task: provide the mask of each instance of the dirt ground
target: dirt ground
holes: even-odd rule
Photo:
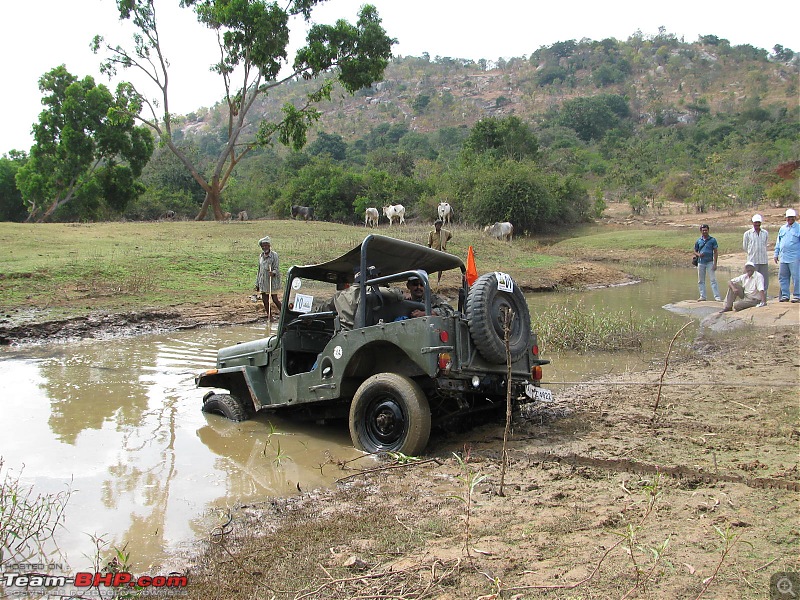
[[[712,211],[708,213],[696,213],[681,202],[666,202],[656,209],[649,208],[643,215],[632,214],[628,203],[610,203],[599,222],[606,225],[615,225],[662,228],[686,228],[698,230],[701,224],[709,224],[711,235],[716,231],[739,229],[743,232],[749,227],[754,213],[762,214],[763,220],[763,227],[772,233],[771,239],[773,243],[778,228],[785,223],[785,208],[775,207],[761,207],[757,209],[740,209],[721,211]]]
[[[772,598],[769,582],[775,573],[800,571],[800,549],[798,445],[800,441],[800,333],[798,305],[772,303],[766,308],[716,315],[717,304],[688,301],[675,306],[704,320],[701,328],[689,327],[663,367],[556,391],[554,404],[527,408],[514,416],[503,473],[504,422],[502,415],[468,431],[435,435],[422,459],[408,462],[370,456],[348,465],[334,457],[322,468],[343,478],[334,490],[299,491],[296,497],[237,507],[190,555],[178,556],[157,572],[180,571],[189,575],[189,598],[378,598],[393,599],[598,598]],[[38,323],[9,314],[0,325],[0,338],[7,343],[113,335],[265,319],[262,306],[244,296],[200,306],[177,306],[134,314]],[[580,260],[552,273],[552,281],[567,287],[623,283],[628,276],[608,264]],[[637,225],[694,227],[699,218],[672,206],[660,216],[633,217],[611,210],[605,221],[612,226],[637,221]],[[750,214],[709,216],[715,227],[744,228]],[[769,224],[781,223],[782,209],[765,215]],[[725,257],[737,265],[739,256]]]
[[[798,328],[750,328],[722,335],[707,331],[688,349],[670,358],[661,388],[657,385],[663,369],[575,387],[557,394],[555,404],[516,415],[507,447],[508,467],[502,475],[503,418],[468,431],[434,438],[423,460],[412,464],[373,460],[365,467],[379,470],[349,477],[333,490],[237,508],[229,525],[211,532],[206,552],[177,561],[175,567],[189,572],[192,598],[675,598],[767,598],[772,574],[800,569],[798,440],[798,371],[800,363]],[[343,479],[359,472],[333,458],[327,469],[341,469]]]

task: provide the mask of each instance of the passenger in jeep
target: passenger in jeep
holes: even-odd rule
[[[418,302],[424,302],[424,283],[418,276],[410,276],[406,284],[410,297],[409,299]],[[431,303],[432,313],[437,316],[453,316],[456,312],[451,306],[435,293],[431,292]],[[409,314],[413,318],[425,316],[424,310],[415,309]]]
[[[353,329],[357,320],[361,295],[361,288],[360,274],[356,274],[353,285],[342,291],[335,294],[332,300],[333,306],[339,317],[342,329],[349,330]],[[400,289],[382,286],[372,286],[367,293],[367,299],[378,294],[382,297],[382,302],[396,303],[403,300],[403,294]],[[368,270],[370,280],[381,275],[375,267],[371,266]],[[374,324],[371,318],[367,320],[367,325]],[[374,316],[370,312],[370,317]]]

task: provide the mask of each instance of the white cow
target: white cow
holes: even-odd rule
[[[484,232],[488,235],[498,240],[503,240],[511,242],[513,237],[513,225],[509,222],[497,222],[492,225],[486,226]]]
[[[387,218],[390,222],[390,227],[396,217],[398,220],[398,224],[404,224],[405,222],[404,216],[405,212],[405,209],[403,205],[398,204],[396,205],[391,205],[383,207],[383,213]]]
[[[379,215],[377,208],[371,208],[366,208],[365,215],[365,227],[378,227]]]
[[[446,224],[450,224],[452,219],[453,212],[451,206],[446,202],[440,202],[438,205],[438,218]]]

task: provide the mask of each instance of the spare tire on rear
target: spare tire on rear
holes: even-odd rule
[[[506,355],[504,325],[504,313],[509,309],[513,312],[509,336],[509,345],[512,362],[518,360],[528,349],[530,338],[530,316],[527,303],[521,290],[511,277],[501,273],[490,272],[480,276],[471,287],[466,302],[465,313],[469,323],[469,329],[473,342],[481,355],[492,364],[506,363]],[[512,291],[504,291],[502,287],[510,287]]]

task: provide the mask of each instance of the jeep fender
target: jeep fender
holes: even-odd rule
[[[362,380],[376,373],[385,372],[398,372],[412,377],[419,376],[434,377],[438,370],[437,359],[439,352],[451,352],[453,348],[449,345],[436,344],[434,339],[427,339],[427,332],[444,328],[443,319],[439,317],[420,317],[404,321],[355,330],[347,333],[348,340],[357,348],[351,355],[346,357],[346,365],[342,372],[345,378],[354,377]]]
[[[242,366],[208,370],[197,376],[195,380],[197,387],[208,387],[225,389],[244,402],[250,401],[257,412],[261,407],[271,405],[268,389],[266,385],[263,368],[252,366]]]

